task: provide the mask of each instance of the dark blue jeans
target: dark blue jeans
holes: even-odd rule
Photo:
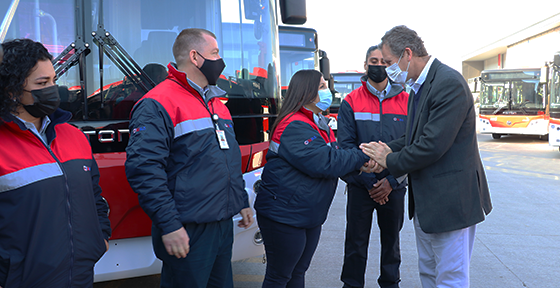
[[[187,231],[189,237],[190,250],[186,258],[179,259],[167,253],[161,239],[161,232],[156,228],[152,228],[152,233],[154,249],[158,258],[163,261],[163,265],[161,275],[161,288],[204,288],[208,287],[223,288],[233,288],[233,281],[231,261],[232,254],[233,234],[233,221],[229,219],[223,221],[199,224],[187,224],[184,226]]]
[[[321,225],[308,229],[295,227],[277,222],[263,216],[257,213],[257,220],[263,237],[267,259],[267,264],[265,278],[262,287],[267,288],[275,287],[298,288],[305,287],[305,274],[309,266],[319,241],[321,230]]]
[[[389,195],[389,201],[384,205],[380,205],[370,198],[368,191],[364,188],[349,184],[348,190],[345,250],[344,261],[341,278],[347,287],[364,287],[364,277],[366,269],[369,242],[374,210],[377,210],[377,221],[380,231],[381,249],[380,274],[378,281],[379,287],[390,288],[399,288],[400,277],[399,268],[401,263],[399,233],[403,226],[404,214],[404,201],[405,189],[393,191]]]

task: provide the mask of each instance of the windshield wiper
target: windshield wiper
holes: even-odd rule
[[[523,114],[527,115],[528,113],[526,109],[525,110],[526,102],[522,102],[518,104],[518,107],[514,107],[520,109],[523,113]]]
[[[8,9],[0,27],[0,43],[4,42],[5,36],[6,38],[7,31],[12,21],[19,4],[19,0],[13,0]]]
[[[505,104],[501,106],[500,106],[494,111],[491,113],[495,115],[502,111],[503,109],[504,108],[508,106],[509,105]]]

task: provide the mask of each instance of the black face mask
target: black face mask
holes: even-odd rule
[[[225,67],[226,66],[222,58],[215,60],[206,59],[197,51],[198,54],[205,60],[203,64],[199,69],[201,71],[208,81],[209,86],[210,85],[216,85],[216,83]]]
[[[387,78],[386,67],[381,65],[368,65],[368,78],[372,80],[373,82],[378,83],[382,82]]]
[[[58,85],[54,85],[46,88],[29,91],[32,95],[34,100],[34,104],[30,105],[23,105],[24,109],[35,118],[41,118],[47,115],[51,114],[59,107],[60,101]]]

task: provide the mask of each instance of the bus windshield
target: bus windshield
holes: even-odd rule
[[[316,31],[312,29],[300,27],[280,26],[278,31],[279,35],[281,75],[281,85],[283,90],[286,90],[292,77],[297,71],[305,69],[319,69],[318,50],[316,41],[317,35]]]
[[[348,94],[354,90],[362,86],[361,77],[365,75],[364,73],[356,73],[350,72],[352,73],[331,73],[334,79],[334,88],[336,91],[333,101],[332,106],[339,107],[341,103]]]
[[[560,70],[554,68],[550,78],[550,86],[551,84],[550,91],[551,100],[550,107],[551,111],[553,110],[556,112],[560,112]]]
[[[505,110],[523,110],[527,109],[536,110],[541,110],[545,109],[545,105],[544,90],[545,86],[539,82],[540,70],[532,71],[506,72],[494,72],[496,73],[483,72],[481,77],[482,81],[480,96],[480,109],[487,108]]]

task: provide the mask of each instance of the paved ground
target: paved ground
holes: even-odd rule
[[[494,209],[485,221],[478,226],[471,266],[471,288],[506,288],[519,287],[542,288],[556,288],[560,287],[560,212],[560,153],[535,137],[516,137],[508,136],[498,140],[493,140],[490,135],[479,135],[479,146],[489,182]],[[345,210],[346,198],[342,191],[338,190],[324,227],[319,245],[306,278],[306,288],[333,288],[343,286],[339,279],[342,264],[345,221]],[[412,222],[406,219],[401,234],[402,263],[401,268],[402,288],[421,288],[418,276],[416,247]],[[257,257],[233,262],[235,288],[260,288],[266,266],[262,262],[262,258]],[[379,230],[374,226],[370,245],[368,269],[366,275],[366,287],[377,287],[376,280],[379,268]],[[151,276],[96,284],[96,288],[158,287],[158,276]]]
[[[560,154],[557,149],[550,148],[546,142],[534,137],[506,136],[499,140],[493,140],[490,135],[479,135],[479,145],[489,183],[494,209],[484,222],[478,225],[471,265],[471,287],[490,288],[530,287],[538,288],[560,287],[560,222],[557,217],[560,213]],[[307,276],[306,287],[321,288],[341,287],[340,274],[342,264],[345,220],[345,208],[346,198],[342,191],[337,191],[327,221],[324,225],[320,242]],[[406,220],[401,233],[401,252],[402,256],[401,273],[402,281],[400,287],[409,288],[421,287],[418,275],[416,246],[412,221]],[[236,287],[260,287],[265,268],[256,257],[242,262],[234,262]],[[366,287],[377,287],[376,280],[379,268],[379,230],[374,226],[370,243],[369,260],[366,276]]]

